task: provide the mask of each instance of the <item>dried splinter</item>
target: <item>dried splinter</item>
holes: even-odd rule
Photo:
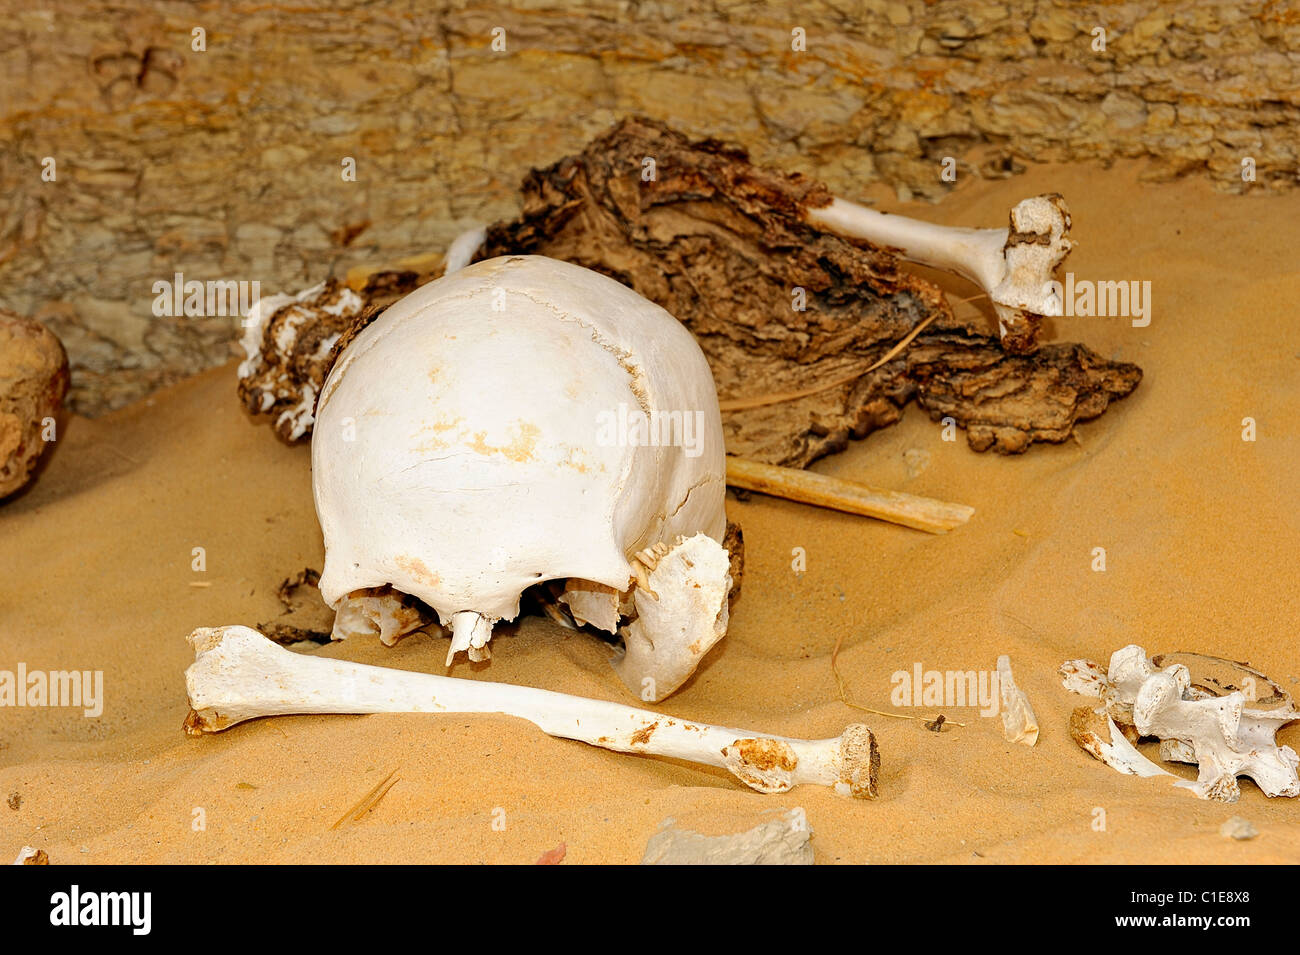
[[[1009,655],[1000,655],[997,660],[997,668],[1000,698],[1000,710],[1004,736],[1010,742],[1019,742],[1029,746],[1036,745],[1039,733],[1038,722],[1026,695],[1015,683],[1010,666]]]

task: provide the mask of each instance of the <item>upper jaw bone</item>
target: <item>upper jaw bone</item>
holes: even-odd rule
[[[875,797],[880,756],[872,733],[864,726],[853,724],[837,739],[801,740],[678,720],[650,711],[535,688],[459,679],[306,656],[283,649],[249,627],[198,628],[188,636],[197,658],[185,673],[191,710],[184,727],[192,735],[223,730],[241,721],[266,716],[302,714],[429,713],[501,713],[529,720],[551,736],[581,741],[615,751],[670,757],[727,769],[748,786],[764,793],[780,793],[805,782],[825,785],[857,798]]]
[[[974,229],[944,226],[877,211],[837,197],[826,207],[805,209],[805,218],[813,226],[886,247],[907,260],[961,275],[979,285],[992,301],[999,321],[999,332],[1005,350],[1018,353],[1033,351],[1037,344],[1037,332],[1043,318],[1063,315],[1059,286],[1053,285],[1055,272],[1074,246],[1068,236],[1072,221],[1064,199],[1056,193],[1024,199],[1011,210],[1009,228]]]

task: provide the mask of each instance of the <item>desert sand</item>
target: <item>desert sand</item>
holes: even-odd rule
[[[1016,199],[1048,190],[1066,194],[1079,246],[1065,265],[1080,279],[1151,281],[1154,311],[1146,329],[1121,318],[1060,318],[1047,333],[1143,366],[1141,387],[1062,446],[1036,446],[1019,458],[974,453],[913,406],[900,423],[813,467],[821,472],[973,505],[971,523],[943,537],[757,496],[727,505],[746,533],[746,576],[729,633],[692,681],[659,707],[668,714],[794,736],[831,737],[859,719],[875,730],[883,757],[879,800],[858,802],[812,786],[769,797],[745,789],[723,771],[618,754],[551,738],[515,718],[411,715],[276,718],[195,740],[182,734],[192,627],[274,621],[281,613],[276,584],[324,557],[310,492],[309,447],[287,447],[236,403],[233,363],[182,383],[103,419],[70,421],[37,485],[0,508],[0,669],[103,669],[106,703],[99,720],[70,709],[3,709],[0,727],[0,854],[34,844],[56,864],[124,862],[530,862],[564,842],[567,863],[635,863],[663,818],[707,834],[741,831],[797,805],[807,812],[818,863],[1283,862],[1300,860],[1300,804],[1266,797],[1247,779],[1236,806],[1200,801],[1164,780],[1121,776],[1085,754],[1067,736],[1069,712],[1084,701],[1061,688],[1056,667],[1069,658],[1105,660],[1122,645],[1205,652],[1250,662],[1292,691],[1300,684],[1295,645],[1300,517],[1295,506],[1300,449],[1299,194],[1224,196],[1199,179],[1150,186],[1135,163],[1110,167],[1038,166],[1011,180],[966,183],[940,206],[897,204],[885,190],[867,194],[883,208],[955,224],[1000,224]],[[894,671],[991,669],[1005,652],[1038,715],[1042,736],[1034,748],[1004,742],[999,721],[969,709],[938,709],[966,726],[928,733],[919,721],[859,713],[838,700],[829,654],[842,635],[841,669],[857,702],[888,711]],[[456,663],[451,674],[628,701],[600,640],[533,616],[499,632],[490,664]],[[441,674],[447,642],[417,633],[390,650],[371,640],[329,645],[312,653]],[[349,807],[394,770],[398,782],[362,820],[331,828]],[[1238,843],[1217,831],[1232,814],[1249,818],[1261,835]],[[928,467],[909,478],[907,451],[928,452]],[[973,291],[958,280],[936,278],[957,299]],[[206,573],[191,570],[193,547],[206,549]],[[1242,441],[1242,418],[1257,421],[1258,440]],[[1093,547],[1106,548],[1106,571],[1093,571]],[[806,549],[806,571],[792,570],[793,548]],[[1279,738],[1300,748],[1300,723]],[[931,718],[936,707],[894,711]]]

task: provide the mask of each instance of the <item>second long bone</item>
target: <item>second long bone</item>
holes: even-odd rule
[[[909,261],[958,274],[981,287],[995,307],[1003,348],[1011,352],[1031,352],[1036,345],[1039,326],[1044,318],[1060,316],[1064,312],[1059,286],[1054,284],[1056,271],[1074,246],[1068,235],[1072,223],[1066,201],[1058,194],[1047,194],[1023,200],[1010,210],[1008,227],[979,229],[943,226],[894,214],[883,213],[837,197],[827,206],[803,209],[804,220],[816,227],[885,247]]]

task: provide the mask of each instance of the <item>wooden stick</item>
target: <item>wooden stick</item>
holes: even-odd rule
[[[972,507],[868,486],[798,469],[775,466],[728,455],[727,460],[727,485],[800,502],[867,516],[940,535],[965,523],[976,512]]]

